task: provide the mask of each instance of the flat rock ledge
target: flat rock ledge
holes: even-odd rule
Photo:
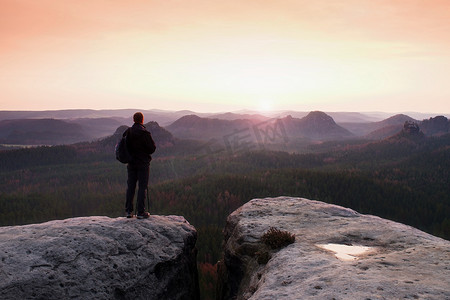
[[[411,227],[374,216],[360,214],[350,209],[317,201],[288,197],[253,199],[231,214],[228,218],[225,229],[224,260],[219,263],[219,272],[218,299],[406,299],[450,299],[450,242],[428,234]],[[261,237],[271,227],[295,234],[295,242],[280,249],[273,250],[261,242]],[[367,251],[362,254],[355,254],[348,260],[336,257],[335,252],[319,247],[328,244],[337,244],[349,248],[363,245]]]
[[[197,237],[196,230],[183,217],[173,216],[155,216],[145,220],[101,217],[83,217],[22,226],[0,227],[0,299],[187,299],[199,299],[195,244]]]

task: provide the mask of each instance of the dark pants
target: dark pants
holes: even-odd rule
[[[136,187],[136,183],[139,183],[138,187],[137,202],[137,210],[138,214],[143,214],[145,211],[145,193],[148,188],[149,172],[149,165],[134,165],[128,164],[127,168],[128,172],[127,188],[126,197],[126,203],[125,207],[127,212],[133,212],[133,203]]]

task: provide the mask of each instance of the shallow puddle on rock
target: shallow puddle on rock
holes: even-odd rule
[[[372,247],[362,246],[348,245],[338,244],[328,243],[330,244],[321,244],[315,245],[323,249],[328,250],[334,252],[336,257],[339,259],[346,261],[350,261],[358,259],[358,255],[359,256],[373,250],[373,248]]]

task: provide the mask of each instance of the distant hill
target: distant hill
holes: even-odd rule
[[[89,140],[90,136],[86,132],[81,125],[53,119],[24,119],[20,120],[8,120],[0,121],[0,143],[7,144],[32,145],[55,145],[75,143],[77,142]]]
[[[395,142],[399,143],[400,142],[405,144],[412,143],[416,144],[420,142],[421,143],[426,139],[425,135],[421,130],[420,132],[420,127],[414,122],[405,122],[405,123],[401,131],[385,139],[384,141],[391,142]]]
[[[300,119],[294,118],[292,116],[288,116],[282,119],[287,133],[288,137],[301,138],[307,138],[315,140],[328,140],[348,138],[352,137],[353,135],[350,131],[336,124],[333,118],[323,112],[317,111],[313,111],[306,116]]]
[[[332,118],[325,113],[316,111],[310,113],[302,119],[295,118],[289,116],[279,119],[271,119],[264,121],[260,119],[240,119],[228,120],[213,118],[204,118],[194,115],[185,116],[166,127],[175,137],[183,139],[193,139],[206,140],[213,139],[222,140],[236,133],[241,133],[240,135],[236,134],[236,138],[248,141],[256,142],[256,137],[254,131],[255,126],[263,129],[265,122],[278,122],[282,124],[283,128],[276,128],[285,132],[277,132],[277,134],[285,134],[287,139],[293,140],[298,139],[326,140],[348,138],[354,136],[349,131],[336,124]],[[271,130],[275,129],[272,126]]]
[[[388,126],[396,125],[400,124],[403,126],[404,123],[407,122],[416,122],[416,120],[406,115],[402,114],[398,114],[379,122],[376,122],[377,126],[381,127],[380,128]]]
[[[382,139],[387,137],[402,129],[403,125],[406,121],[417,121],[412,118],[406,115],[402,114],[398,114],[381,121],[375,122],[357,123],[353,122],[339,123],[340,125],[348,130],[357,136],[370,138],[377,139]]]
[[[375,122],[383,119],[378,116],[373,116],[366,114],[358,112],[323,112],[332,117],[335,122],[339,124],[340,123],[350,122],[355,123],[362,123]],[[302,118],[308,115],[309,112],[288,111],[284,111],[278,114],[280,117],[284,117],[290,115],[295,118]]]
[[[180,118],[170,125],[166,127],[175,137],[183,139],[189,139],[208,140],[213,138],[216,139],[222,139],[226,135],[231,133],[236,130],[242,130],[249,127],[254,123],[250,120],[244,120],[240,119],[234,120],[227,120],[215,118],[202,118],[196,115],[188,115]]]
[[[450,122],[447,118],[443,116],[439,116],[425,120],[420,122],[413,119],[407,116],[403,115],[397,115],[378,123],[385,125],[385,126],[370,133],[365,136],[369,139],[383,139],[397,134],[401,132],[405,123],[414,123],[418,125],[420,131],[426,136],[437,136],[444,135],[450,132]]]
[[[370,140],[381,140],[394,135],[398,133],[401,129],[401,125],[390,125],[375,130],[364,136],[366,138]]]
[[[424,120],[420,123],[420,127],[423,132],[428,136],[437,136],[449,133],[450,131],[450,120],[443,116],[436,116],[436,117],[428,119],[429,120]]]
[[[406,121],[407,122],[418,122],[411,117],[401,114],[393,116],[382,121],[373,123],[373,126],[378,127],[364,137],[371,139],[378,139],[380,140],[386,138],[395,134],[401,131]]]

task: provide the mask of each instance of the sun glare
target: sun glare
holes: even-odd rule
[[[272,110],[273,110],[273,104],[271,100],[269,99],[262,99],[258,101],[258,103],[257,110],[261,112],[268,112]]]

